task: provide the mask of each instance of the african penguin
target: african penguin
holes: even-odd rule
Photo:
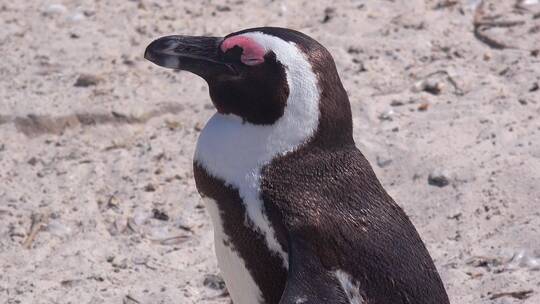
[[[210,96],[217,111],[210,119],[200,134],[194,159],[194,174],[198,190],[206,202],[214,227],[216,256],[226,285],[235,304],[273,303],[428,304],[449,304],[448,297],[431,257],[414,227],[406,215],[382,187],[365,157],[356,147],[353,139],[351,110],[347,94],[341,83],[332,56],[321,44],[304,34],[290,29],[265,27],[244,30],[222,37],[165,36],[152,42],[145,51],[145,58],[163,67],[189,71],[200,76],[208,83]]]

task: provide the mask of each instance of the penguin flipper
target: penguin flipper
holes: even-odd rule
[[[285,289],[279,304],[298,304],[302,303],[309,304],[325,304],[329,303],[342,304],[347,304],[351,303],[347,297],[333,271],[326,269],[322,264],[319,258],[306,242],[301,239],[291,239],[289,242],[289,271]]]

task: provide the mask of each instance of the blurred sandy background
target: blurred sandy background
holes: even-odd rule
[[[353,106],[356,143],[368,158],[386,188],[411,217],[434,258],[453,303],[540,303],[540,5],[537,1],[489,0],[438,0],[232,1],[142,0],[16,1],[0,0],[0,242],[0,303],[229,303],[214,259],[210,222],[195,188],[192,175],[192,154],[199,131],[213,112],[205,83],[191,74],[164,70],[142,59],[145,46],[154,38],[168,34],[224,35],[244,28],[268,25],[294,28],[315,37],[332,52]]]

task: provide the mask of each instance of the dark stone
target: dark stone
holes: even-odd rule
[[[428,184],[434,186],[440,187],[444,187],[450,184],[448,173],[444,171],[434,171],[429,174],[428,179]]]
[[[218,5],[216,8],[217,11],[222,12],[227,12],[231,11],[231,8],[229,6],[223,5]]]
[[[167,221],[169,220],[169,216],[163,211],[161,211],[157,209],[154,209],[152,210],[153,214],[153,218],[154,218],[158,220]]]
[[[324,11],[324,17],[322,21],[320,22],[325,23],[327,23],[328,22],[335,17],[336,11],[336,9],[331,7],[327,7]]]
[[[34,157],[31,158],[26,162],[32,166],[34,166],[38,163],[38,159]]]
[[[392,100],[392,101],[390,105],[395,107],[404,105],[404,102],[397,100]]]
[[[144,191],[148,192],[152,192],[156,191],[156,187],[152,184],[151,183],[147,184],[144,188]]]
[[[391,159],[387,157],[381,156],[380,155],[376,157],[376,159],[377,165],[381,168],[387,167],[388,166],[392,163],[392,159]]]
[[[89,74],[81,74],[77,79],[74,85],[76,87],[84,87],[95,86],[104,79],[97,76]]]
[[[214,274],[206,274],[203,283],[203,285],[211,289],[218,290],[224,290],[225,288],[225,283],[221,276]]]

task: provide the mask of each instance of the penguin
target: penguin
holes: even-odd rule
[[[188,71],[202,77],[208,84],[210,98],[216,110],[199,135],[194,158],[194,175],[197,188],[206,204],[214,227],[215,249],[219,267],[234,304],[320,304],[324,303],[353,304],[449,304],[448,296],[433,261],[415,228],[408,217],[383,188],[367,160],[354,144],[350,103],[331,55],[321,44],[303,33],[286,28],[260,27],[240,31],[221,37],[165,36],[153,41],[145,50],[145,58],[158,65],[168,68]]]

